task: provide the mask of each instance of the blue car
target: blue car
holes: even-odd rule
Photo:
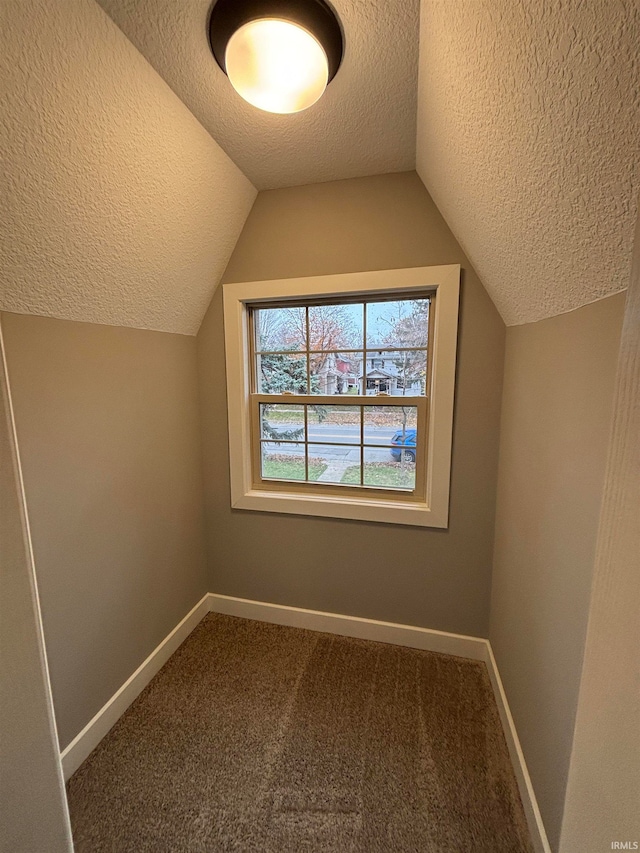
[[[392,458],[396,461],[400,461],[403,449],[405,461],[415,461],[416,453],[416,429],[407,429],[404,433],[404,441],[402,429],[395,433],[391,440],[392,446],[390,450]]]

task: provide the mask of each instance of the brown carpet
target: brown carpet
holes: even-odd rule
[[[211,614],[206,617],[67,784],[77,853],[206,853],[222,851],[273,853],[414,853],[532,853],[523,812],[484,664],[459,658]]]

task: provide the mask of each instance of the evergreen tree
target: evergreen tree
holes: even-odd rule
[[[284,353],[263,355],[260,360],[261,381],[260,386],[261,393],[268,394],[281,394],[287,392],[294,394],[307,394],[307,376],[306,359],[302,358],[291,357]],[[280,430],[272,426],[268,421],[268,414],[272,407],[264,404],[263,408],[262,429],[263,437],[268,438],[274,441],[283,440],[295,441],[301,439],[304,433],[304,428],[288,430]],[[326,418],[327,411],[326,406],[309,406],[318,416],[320,423]],[[316,393],[320,387],[317,376],[311,376],[309,393]],[[295,406],[295,399],[291,402]]]

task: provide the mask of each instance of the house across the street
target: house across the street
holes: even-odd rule
[[[319,383],[318,393],[329,395],[347,393],[373,395],[381,393],[397,396],[420,394],[424,380],[409,357],[401,352],[376,351],[367,353],[366,370],[362,372],[362,358],[350,357],[345,353],[324,355],[320,365],[315,373]]]

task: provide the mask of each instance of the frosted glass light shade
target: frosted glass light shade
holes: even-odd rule
[[[322,46],[312,34],[297,24],[284,20],[265,18],[248,22],[239,28],[230,38],[225,53],[226,72],[234,88],[246,101],[263,110],[275,113],[294,113],[306,109],[320,98],[328,84],[329,70],[327,56]]]

